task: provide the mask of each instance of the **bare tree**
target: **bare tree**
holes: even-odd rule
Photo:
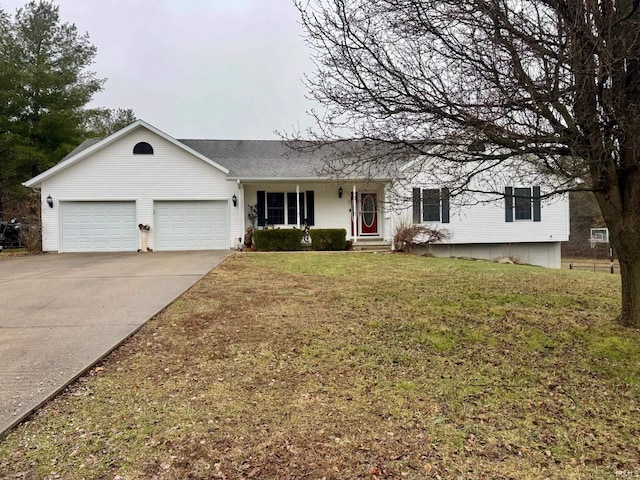
[[[317,127],[307,134],[320,141],[356,138],[425,156],[457,175],[457,190],[450,188],[453,195],[471,186],[470,177],[482,171],[504,171],[506,165],[545,176],[550,195],[578,190],[594,192],[620,259],[622,283],[622,310],[618,321],[625,326],[640,326],[640,0],[296,0],[317,70],[306,79],[311,96],[325,108],[316,115]],[[376,157],[376,168],[383,169],[395,162],[394,154]],[[363,156],[351,160],[360,168],[369,161]]]

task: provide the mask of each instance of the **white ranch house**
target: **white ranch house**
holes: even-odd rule
[[[389,208],[386,201],[394,187],[392,178],[361,178],[337,179],[319,174],[324,159],[317,153],[294,150],[281,141],[211,140],[178,140],[140,120],[104,139],[87,140],[56,165],[25,183],[41,192],[43,249],[49,252],[137,251],[146,246],[155,251],[225,249],[236,249],[249,224],[248,205],[257,205],[259,214],[258,227],[301,227],[306,222],[313,228],[344,228],[355,245],[384,242],[391,248],[394,229],[402,221],[417,222],[444,228],[451,232],[451,238],[431,251],[437,255],[482,258],[516,257],[523,262],[558,268],[560,264],[560,242],[568,240],[569,222],[568,201],[565,197],[549,204],[536,201],[539,186],[512,185],[511,206],[503,201],[455,209],[455,198],[449,202],[445,191],[435,189],[427,184],[414,186],[408,197],[415,199],[403,209]],[[138,225],[150,225],[149,232],[141,232]],[[528,199],[523,196],[527,187],[531,193]]]

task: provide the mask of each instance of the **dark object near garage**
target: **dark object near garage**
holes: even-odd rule
[[[10,219],[12,220],[6,221],[0,221],[0,249],[21,248],[20,229],[20,222],[15,218]]]

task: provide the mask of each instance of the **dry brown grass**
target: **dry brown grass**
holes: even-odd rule
[[[0,260],[14,257],[31,255],[34,253],[27,251],[29,250],[25,249],[21,248],[22,249],[3,249],[0,253]]]
[[[559,478],[568,479],[612,478],[640,473],[638,438],[640,431],[640,333],[618,327],[614,320],[619,304],[619,279],[614,276],[547,270],[533,267],[406,256],[340,253],[336,254],[246,254],[232,257],[151,322],[98,367],[8,436],[0,446],[1,478],[85,478],[130,479],[239,478],[415,479]]]

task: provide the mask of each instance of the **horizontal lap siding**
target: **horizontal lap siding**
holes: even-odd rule
[[[495,202],[477,205],[456,207],[453,199],[452,203],[450,223],[441,225],[453,233],[450,243],[502,243],[535,242],[556,242],[568,240],[568,204],[566,200],[558,199],[543,203],[541,211],[541,222],[535,222],[528,220],[505,222],[505,216],[504,199]]]
[[[542,201],[541,216],[541,222],[526,220],[509,222],[505,222],[505,203],[503,197],[487,203],[481,203],[473,205],[459,205],[454,197],[450,201],[450,222],[445,224],[437,222],[433,223],[425,222],[425,225],[445,229],[451,233],[451,237],[446,243],[454,244],[493,243],[550,242],[568,241],[569,214],[568,201],[568,196],[562,196]],[[402,214],[394,218],[395,225],[400,222],[413,223],[411,204],[409,202]],[[407,189],[402,198],[411,198],[412,191]]]
[[[136,201],[137,221],[153,225],[153,202],[160,200],[223,200],[229,203],[232,196],[238,192],[236,183],[227,181],[223,172],[149,131],[141,129],[133,132],[42,183],[42,198],[51,195],[55,202],[54,209],[43,204],[43,246],[46,251],[58,251],[60,243],[60,232],[59,201],[100,200]],[[230,238],[240,235],[240,221],[238,209],[229,206]],[[154,155],[132,155],[134,145],[143,141],[153,145]],[[228,247],[233,246],[233,239],[228,238]]]

